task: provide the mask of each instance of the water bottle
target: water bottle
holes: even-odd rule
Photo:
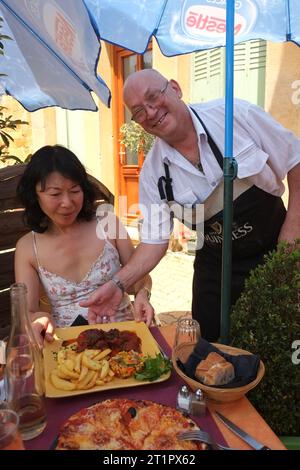
[[[31,325],[27,304],[27,289],[25,284],[19,283],[12,285],[10,289],[11,307],[11,328],[6,350],[6,362],[5,375],[6,391],[8,406],[18,414],[19,418],[19,427],[21,434],[23,440],[28,440],[33,438],[40,434],[44,429],[46,425],[46,414],[44,394],[44,378],[42,353],[36,340]]]

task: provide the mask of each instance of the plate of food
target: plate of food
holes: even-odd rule
[[[163,381],[169,378],[171,371],[171,362],[162,356],[158,345],[147,326],[142,322],[129,321],[123,322],[97,325],[81,326],[56,329],[55,340],[51,343],[46,343],[44,349],[45,385],[47,397],[61,397],[84,394],[104,390],[130,387]]]
[[[61,428],[55,446],[55,450],[205,450],[208,446],[198,441],[187,441],[179,440],[178,436],[181,432],[199,429],[197,425],[189,418],[174,408],[146,400],[120,399],[109,399],[81,410],[70,417]]]

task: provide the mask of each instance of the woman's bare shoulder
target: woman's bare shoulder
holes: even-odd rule
[[[21,237],[18,241],[16,245],[16,252],[15,256],[19,259],[20,255],[22,260],[28,259],[32,263],[34,259],[33,240],[32,232],[30,232],[25,235]]]
[[[32,232],[28,232],[28,233],[21,237],[18,241],[16,245],[16,249],[27,249],[33,242],[33,237]]]

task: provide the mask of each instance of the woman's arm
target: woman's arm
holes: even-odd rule
[[[106,223],[106,233],[111,242],[115,244],[119,254],[121,266],[125,266],[129,261],[135,250],[127,231],[119,219],[112,213],[107,213],[102,216],[102,224]],[[133,286],[127,285],[126,291],[130,294],[135,294],[134,310],[135,318],[139,321],[143,319],[149,326],[153,320],[154,310],[149,301],[152,283],[150,276],[147,273],[142,279],[137,281]],[[109,306],[101,301],[99,306],[101,311],[105,307],[105,313],[113,316],[122,298],[121,290],[115,286],[114,282],[110,282],[116,289],[116,299],[114,296],[110,296],[109,301],[110,302]],[[89,308],[89,323],[96,323],[101,312],[98,313],[98,306],[95,308]]]
[[[134,249],[131,241],[124,227],[120,224],[120,232],[122,236],[117,237],[116,241],[116,245],[120,255],[121,263],[123,266],[117,274],[117,276],[126,290],[130,290],[130,286],[134,284],[153,269],[164,255],[168,246],[168,242],[160,244],[150,244],[140,243],[138,247]],[[122,299],[122,291],[113,281],[109,281],[94,291],[88,299],[80,302],[81,307],[89,307],[88,319],[91,324],[96,323],[97,316],[102,315],[114,315]]]
[[[154,315],[154,310],[149,301],[151,296],[152,280],[149,274],[146,274],[143,278],[137,281],[134,285],[129,287],[126,291],[130,294],[132,293],[135,295],[134,310],[136,320],[143,321],[149,326],[151,325]],[[126,265],[129,260],[135,251],[131,240],[127,231],[119,219],[117,219],[118,236],[116,239],[116,245],[119,253],[122,266]]]
[[[40,344],[42,344],[44,335],[47,341],[53,341],[54,323],[51,315],[47,312],[40,311],[40,282],[34,263],[34,257],[31,232],[20,239],[16,245],[15,258],[15,276],[16,282],[26,283],[27,291],[27,297],[29,314],[31,319],[34,332]]]

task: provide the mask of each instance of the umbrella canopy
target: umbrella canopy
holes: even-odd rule
[[[167,56],[172,56],[209,48],[225,45],[226,15],[226,5],[231,1],[218,0],[0,0],[0,14],[4,19],[2,31],[14,40],[5,42],[5,53],[1,58],[1,72],[7,77],[0,77],[0,92],[12,95],[29,111],[55,105],[69,109],[98,110],[90,92],[94,91],[105,104],[109,105],[111,95],[105,84],[97,74],[96,70],[100,49],[99,37],[104,40],[139,53],[144,53],[151,38],[155,37],[163,54]],[[257,38],[276,41],[300,41],[300,9],[299,0],[235,0],[235,26],[234,33],[235,43]]]
[[[81,109],[97,111],[97,107],[90,92],[94,91],[106,105],[110,103],[110,92],[101,78],[97,76],[96,68],[100,51],[100,43],[91,22],[87,9],[81,0],[49,0],[45,1],[37,0],[0,0],[0,15],[4,20],[1,32],[9,36],[12,40],[5,41],[5,51],[1,59],[0,73],[7,75],[1,78],[0,85],[2,93],[6,93],[15,97],[27,110],[32,111],[41,108],[55,105],[69,109]]]
[[[8,0],[0,0],[0,14],[4,19],[2,32],[11,37],[14,41],[5,41],[5,54],[1,58],[1,71],[6,77],[0,77],[0,92],[12,95],[29,111],[55,105],[69,109],[85,109],[95,111],[97,107],[90,93],[93,90],[105,104],[109,105],[110,93],[102,79],[97,75],[96,68],[100,51],[99,37],[106,41],[140,53],[145,51],[151,38],[155,37],[163,54],[167,56],[172,56],[209,48],[225,45],[226,15],[226,0]],[[300,9],[299,0],[235,0],[235,43],[257,38],[275,41],[300,41]]]
[[[225,45],[226,17],[226,4],[229,5],[231,1],[219,0],[89,0],[84,0],[97,26],[101,38],[112,43],[117,44],[139,53],[144,53],[152,36],[156,38],[162,53],[167,56],[171,56],[193,52],[202,49]],[[299,44],[300,38],[300,9],[299,0],[235,0],[235,21],[234,32],[235,42],[240,42],[252,39],[262,39],[281,42],[289,40]]]

